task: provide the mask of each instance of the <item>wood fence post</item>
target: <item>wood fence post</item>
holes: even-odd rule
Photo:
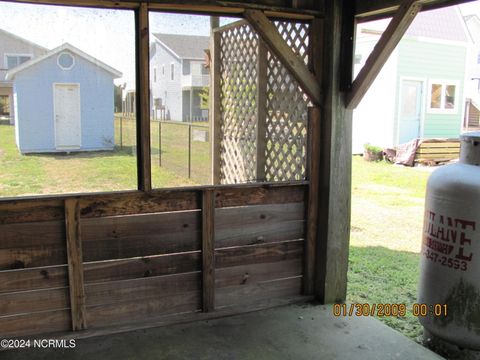
[[[148,26],[149,16],[147,3],[141,3],[139,9],[136,10],[136,51],[137,81],[136,121],[137,127],[136,131],[137,147],[137,165],[138,190],[150,191],[152,187],[151,180],[150,117],[149,100],[149,35]]]
[[[191,179],[191,162],[192,154],[191,156],[192,146],[192,125],[191,122],[188,126],[188,178]]]
[[[304,264],[303,291],[305,295],[312,295],[314,292],[315,268],[315,263],[317,243],[318,225],[318,211],[320,175],[320,163],[319,161],[321,153],[320,151],[321,135],[320,127],[321,123],[321,111],[319,107],[310,107],[308,110],[308,125],[307,178],[310,184],[308,193],[307,208],[306,236],[304,256]]]
[[[220,57],[221,35],[219,32],[213,31],[213,27],[219,27],[218,18],[211,17],[212,21],[211,22],[212,29],[210,37],[210,86],[209,90],[210,104],[210,133],[211,149],[212,171],[212,185],[220,184],[221,164],[221,132],[220,93],[220,79],[221,75],[220,70]]]
[[[72,331],[83,330],[87,328],[86,318],[85,295],[84,286],[83,265],[82,248],[80,226],[80,209],[79,200],[74,198],[65,199],[65,214],[66,240],[68,267],[69,287],[72,327]]]
[[[162,121],[160,118],[159,123],[159,132],[158,136],[159,144],[159,165],[161,168],[162,164],[162,141],[161,137],[162,133],[162,124],[161,126]]]
[[[214,232],[215,208],[215,193],[213,189],[205,189],[202,194],[202,287],[203,311],[208,312],[213,311],[215,307],[215,245],[214,241],[215,237]]]
[[[266,123],[267,117],[267,68],[268,60],[267,58],[268,54],[265,42],[259,38],[258,45],[257,72],[257,94],[256,98],[257,104],[257,113],[256,156],[256,181],[266,181],[266,176],[265,170],[266,166],[266,137],[267,127]]]

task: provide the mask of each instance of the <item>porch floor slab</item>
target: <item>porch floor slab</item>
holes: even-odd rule
[[[45,359],[74,360],[80,359],[125,360],[129,359],[182,360],[186,359],[199,360],[229,360],[290,359],[294,360],[331,359],[359,360],[414,359],[419,360],[444,359],[383,324],[379,321],[369,317],[333,317],[331,306],[309,305],[293,305],[212,320],[147,329],[99,337],[76,340],[75,349],[30,349],[2,351],[0,355],[1,360]]]

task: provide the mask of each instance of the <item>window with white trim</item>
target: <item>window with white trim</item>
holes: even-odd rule
[[[442,113],[455,112],[457,108],[457,92],[458,86],[455,82],[439,81],[431,81],[429,89],[429,97],[428,108],[429,112],[438,112]]]
[[[173,81],[175,76],[174,75],[175,67],[174,63],[171,63],[171,80]]]
[[[155,84],[157,81],[157,70],[154,66],[153,71],[153,80]]]
[[[9,69],[13,68],[31,59],[33,57],[30,55],[21,55],[14,54],[10,55],[5,55],[6,59],[6,68]]]

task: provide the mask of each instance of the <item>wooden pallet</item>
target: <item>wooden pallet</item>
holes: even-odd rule
[[[417,149],[415,157],[415,164],[421,163],[422,164],[434,165],[440,163],[448,162],[459,158],[460,148],[460,143],[459,139],[430,139],[426,140],[423,140],[420,145]]]

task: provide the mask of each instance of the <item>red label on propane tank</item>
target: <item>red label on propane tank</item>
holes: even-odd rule
[[[468,263],[472,260],[473,254],[471,250],[471,244],[472,238],[470,234],[476,229],[476,223],[475,221],[447,216],[426,209],[423,233],[423,248],[422,253],[428,259],[441,265],[457,270],[466,271],[468,267]]]

